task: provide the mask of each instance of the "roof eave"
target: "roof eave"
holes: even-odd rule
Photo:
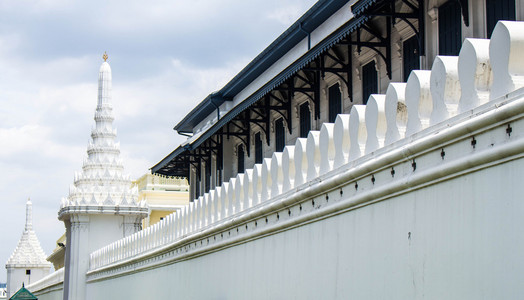
[[[193,132],[193,128],[210,114],[215,106],[211,100],[216,97],[220,98],[224,101],[232,100],[236,95],[274,63],[285,53],[294,47],[298,42],[304,38],[321,24],[333,13],[342,7],[348,1],[332,0],[320,0],[315,4],[245,67],[219,91],[209,95],[192,110],[187,114],[185,118],[174,127],[175,131],[188,133]]]

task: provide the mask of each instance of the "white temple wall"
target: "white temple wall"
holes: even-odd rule
[[[123,226],[126,217],[119,215],[90,215],[89,231],[96,234],[89,234],[89,252],[92,252],[116,240],[123,239],[126,235]],[[97,234],[103,232],[105,234]]]
[[[26,287],[27,286],[45,277],[49,274],[50,270],[50,266],[42,268],[38,268],[34,266],[29,266],[25,267],[21,266],[23,267],[7,268],[7,299],[8,299],[21,288],[23,283]],[[30,271],[30,275],[25,274],[28,269]]]
[[[517,238],[522,235],[524,203],[520,199],[524,191],[520,175],[524,165],[524,158],[434,184],[368,205],[307,224],[303,224],[250,241],[245,241],[218,251],[157,268],[107,280],[93,281],[88,284],[88,299],[116,299],[133,298],[138,299],[169,298],[176,295],[182,299],[345,299],[349,296],[361,299],[515,299],[524,293],[523,276],[524,260],[521,254],[524,249],[524,240]],[[314,200],[320,205],[325,201],[323,196]]]
[[[34,295],[38,297],[39,300],[63,300],[63,289],[59,288],[48,292],[46,292],[40,293],[42,292],[33,293]]]
[[[25,287],[41,300],[63,300],[63,293],[64,287],[63,283],[64,279],[64,268],[62,268],[33,283]]]

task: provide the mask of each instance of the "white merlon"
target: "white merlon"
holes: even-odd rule
[[[283,183],[282,186],[282,192],[286,192],[291,189],[292,186],[294,186],[295,176],[295,164],[294,160],[295,146],[293,145],[287,145],[284,149],[282,156],[282,165],[289,166],[286,168],[282,168]]]
[[[461,95],[461,88],[459,83],[458,70],[458,57],[454,56],[437,56],[434,61],[431,72],[430,82],[433,107],[430,119],[430,125],[439,123],[457,114],[458,105]]]
[[[308,165],[308,159],[306,153],[307,138],[297,138],[295,145],[294,152],[295,174],[294,186],[298,186],[306,182],[307,171]]]
[[[351,145],[350,141],[349,132],[350,116],[347,114],[339,114],[336,119],[334,124],[333,135],[340,137],[340,141],[334,143],[335,151],[335,157],[333,163],[335,167],[340,166],[348,162],[350,145]]]
[[[306,144],[306,158],[308,162],[307,167],[307,172],[306,181],[310,181],[315,178],[319,175],[320,161],[320,155],[321,157],[319,141],[320,142],[320,131],[309,131]]]
[[[404,138],[405,134],[408,116],[407,108],[405,98],[406,83],[390,83],[386,92],[385,110],[385,114],[387,125],[386,135],[384,143],[386,145],[390,144],[395,141]]]
[[[235,193],[233,192],[235,188],[235,180],[230,180],[229,182],[225,182],[223,185],[222,193],[224,194],[224,199],[228,202],[227,211],[228,216],[233,215],[238,209],[237,205],[235,202]],[[197,213],[197,221],[200,225],[201,223],[201,215]],[[200,205],[202,204],[200,202],[198,208],[196,209],[201,209]]]
[[[220,212],[222,217],[224,218],[228,216],[229,216],[230,211],[229,208],[230,207],[229,200],[228,196],[229,186],[228,184],[224,184],[221,186],[220,193],[220,199],[224,199],[224,201],[221,207],[221,211]],[[195,206],[195,220],[194,218],[193,222],[196,223],[196,210],[197,208]]]
[[[271,189],[271,194],[269,198],[275,197],[282,193],[283,179],[282,161],[283,156],[283,152],[274,152],[271,161],[270,168],[264,168],[263,172],[265,173],[263,178],[267,178],[271,179],[271,186],[267,187]]]
[[[433,107],[430,90],[430,83],[431,71],[420,70],[416,70],[411,72],[407,80],[405,96],[406,98],[406,104],[408,111],[408,118],[405,135],[408,136],[421,130],[429,126],[429,119]]]
[[[212,219],[217,220],[224,216],[222,215],[221,214],[221,210],[222,204],[220,200],[219,202],[220,196],[220,191],[221,187],[218,187],[211,191],[211,192],[213,196],[213,208],[214,214],[213,212],[214,218]],[[193,206],[189,206],[190,209]]]
[[[508,93],[524,86],[524,61],[522,58],[524,51],[524,32],[522,22],[499,21],[493,31],[491,41],[489,45],[489,53],[493,74],[493,85],[491,89],[490,99],[495,99]]]
[[[235,194],[236,205],[237,203],[238,212],[242,211],[242,210],[246,209],[246,207],[244,203],[244,175],[243,173],[239,173],[235,178],[231,180],[235,182],[234,184],[235,188],[234,191],[231,192]]]
[[[271,198],[271,194],[272,178],[270,177],[271,171],[271,166],[272,158],[264,158],[261,166],[260,173],[260,192],[259,196],[256,201],[246,201],[246,203],[250,203],[250,207],[267,200]],[[255,192],[254,185],[253,187],[253,192]],[[255,174],[254,177],[255,179]]]
[[[262,168],[262,164],[255,164],[253,168],[244,171],[243,182],[244,180],[243,188],[244,192],[244,196],[242,199],[246,200],[244,203],[243,207],[247,208],[251,206],[251,202],[258,203],[262,193],[262,181],[261,176]]]
[[[349,129],[350,143],[351,145],[349,155],[349,159],[350,161],[358,158],[365,153],[365,146],[367,139],[367,132],[365,120],[365,115],[366,105],[354,105],[351,110],[350,114],[349,125]]]
[[[320,161],[319,174],[324,174],[333,169],[334,165],[333,166],[335,155],[335,144],[333,139],[334,133],[334,123],[324,123],[321,128],[320,132],[319,141],[319,151],[326,154],[320,156]]]
[[[489,58],[489,50],[490,40],[486,39],[477,39],[467,38],[464,42],[459,55],[458,68],[458,73],[461,89],[461,96],[458,111],[460,113],[472,109],[489,101],[489,90],[491,87],[493,79],[493,75]]]
[[[365,154],[370,153],[374,151],[379,148],[383,147],[387,128],[385,112],[385,100],[387,96],[383,95],[374,94],[370,96],[366,105],[366,109],[365,114],[367,137],[365,149]]]

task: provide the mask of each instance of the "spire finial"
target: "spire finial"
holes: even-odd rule
[[[108,58],[108,56],[106,52],[104,52],[103,56],[104,62],[106,62]]]
[[[26,221],[25,230],[27,231],[32,230],[32,203],[29,197],[26,203]]]

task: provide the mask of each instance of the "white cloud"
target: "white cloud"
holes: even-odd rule
[[[314,2],[312,1],[288,1],[280,5],[276,6],[273,10],[269,11],[266,17],[270,20],[274,20],[282,24],[282,25],[289,26],[297,20]]]
[[[77,146],[71,146],[58,143],[52,140],[50,137],[52,129],[50,128],[35,124],[30,124],[17,128],[0,128],[0,140],[4,141],[3,145],[0,149],[0,159],[5,160],[9,160],[16,156],[23,154],[34,153],[42,159],[59,159],[71,162],[78,160],[78,155],[80,151],[81,147]]]
[[[0,121],[0,192],[3,198],[0,234],[4,242],[0,248],[0,261],[6,261],[14,249],[23,229],[24,205],[28,196],[33,199],[36,231],[47,254],[54,248],[56,239],[63,233],[64,226],[56,219],[60,198],[67,195],[68,187],[72,182],[74,172],[80,170],[90,135],[96,103],[98,70],[104,49],[108,51],[113,73],[113,103],[122,155],[126,171],[136,177],[140,176],[172,151],[185,138],[175,134],[172,128],[181,118],[210,93],[221,88],[253,58],[314,2],[294,0],[213,1],[207,0],[183,1],[130,1],[2,0],[0,4]],[[6,274],[0,271],[0,282],[5,282]]]
[[[297,20],[297,11],[299,11],[298,7],[297,5],[293,5],[291,6],[290,6],[279,8],[271,12],[267,15],[267,18],[271,20],[275,20],[280,23],[284,25],[290,25],[295,21]]]

